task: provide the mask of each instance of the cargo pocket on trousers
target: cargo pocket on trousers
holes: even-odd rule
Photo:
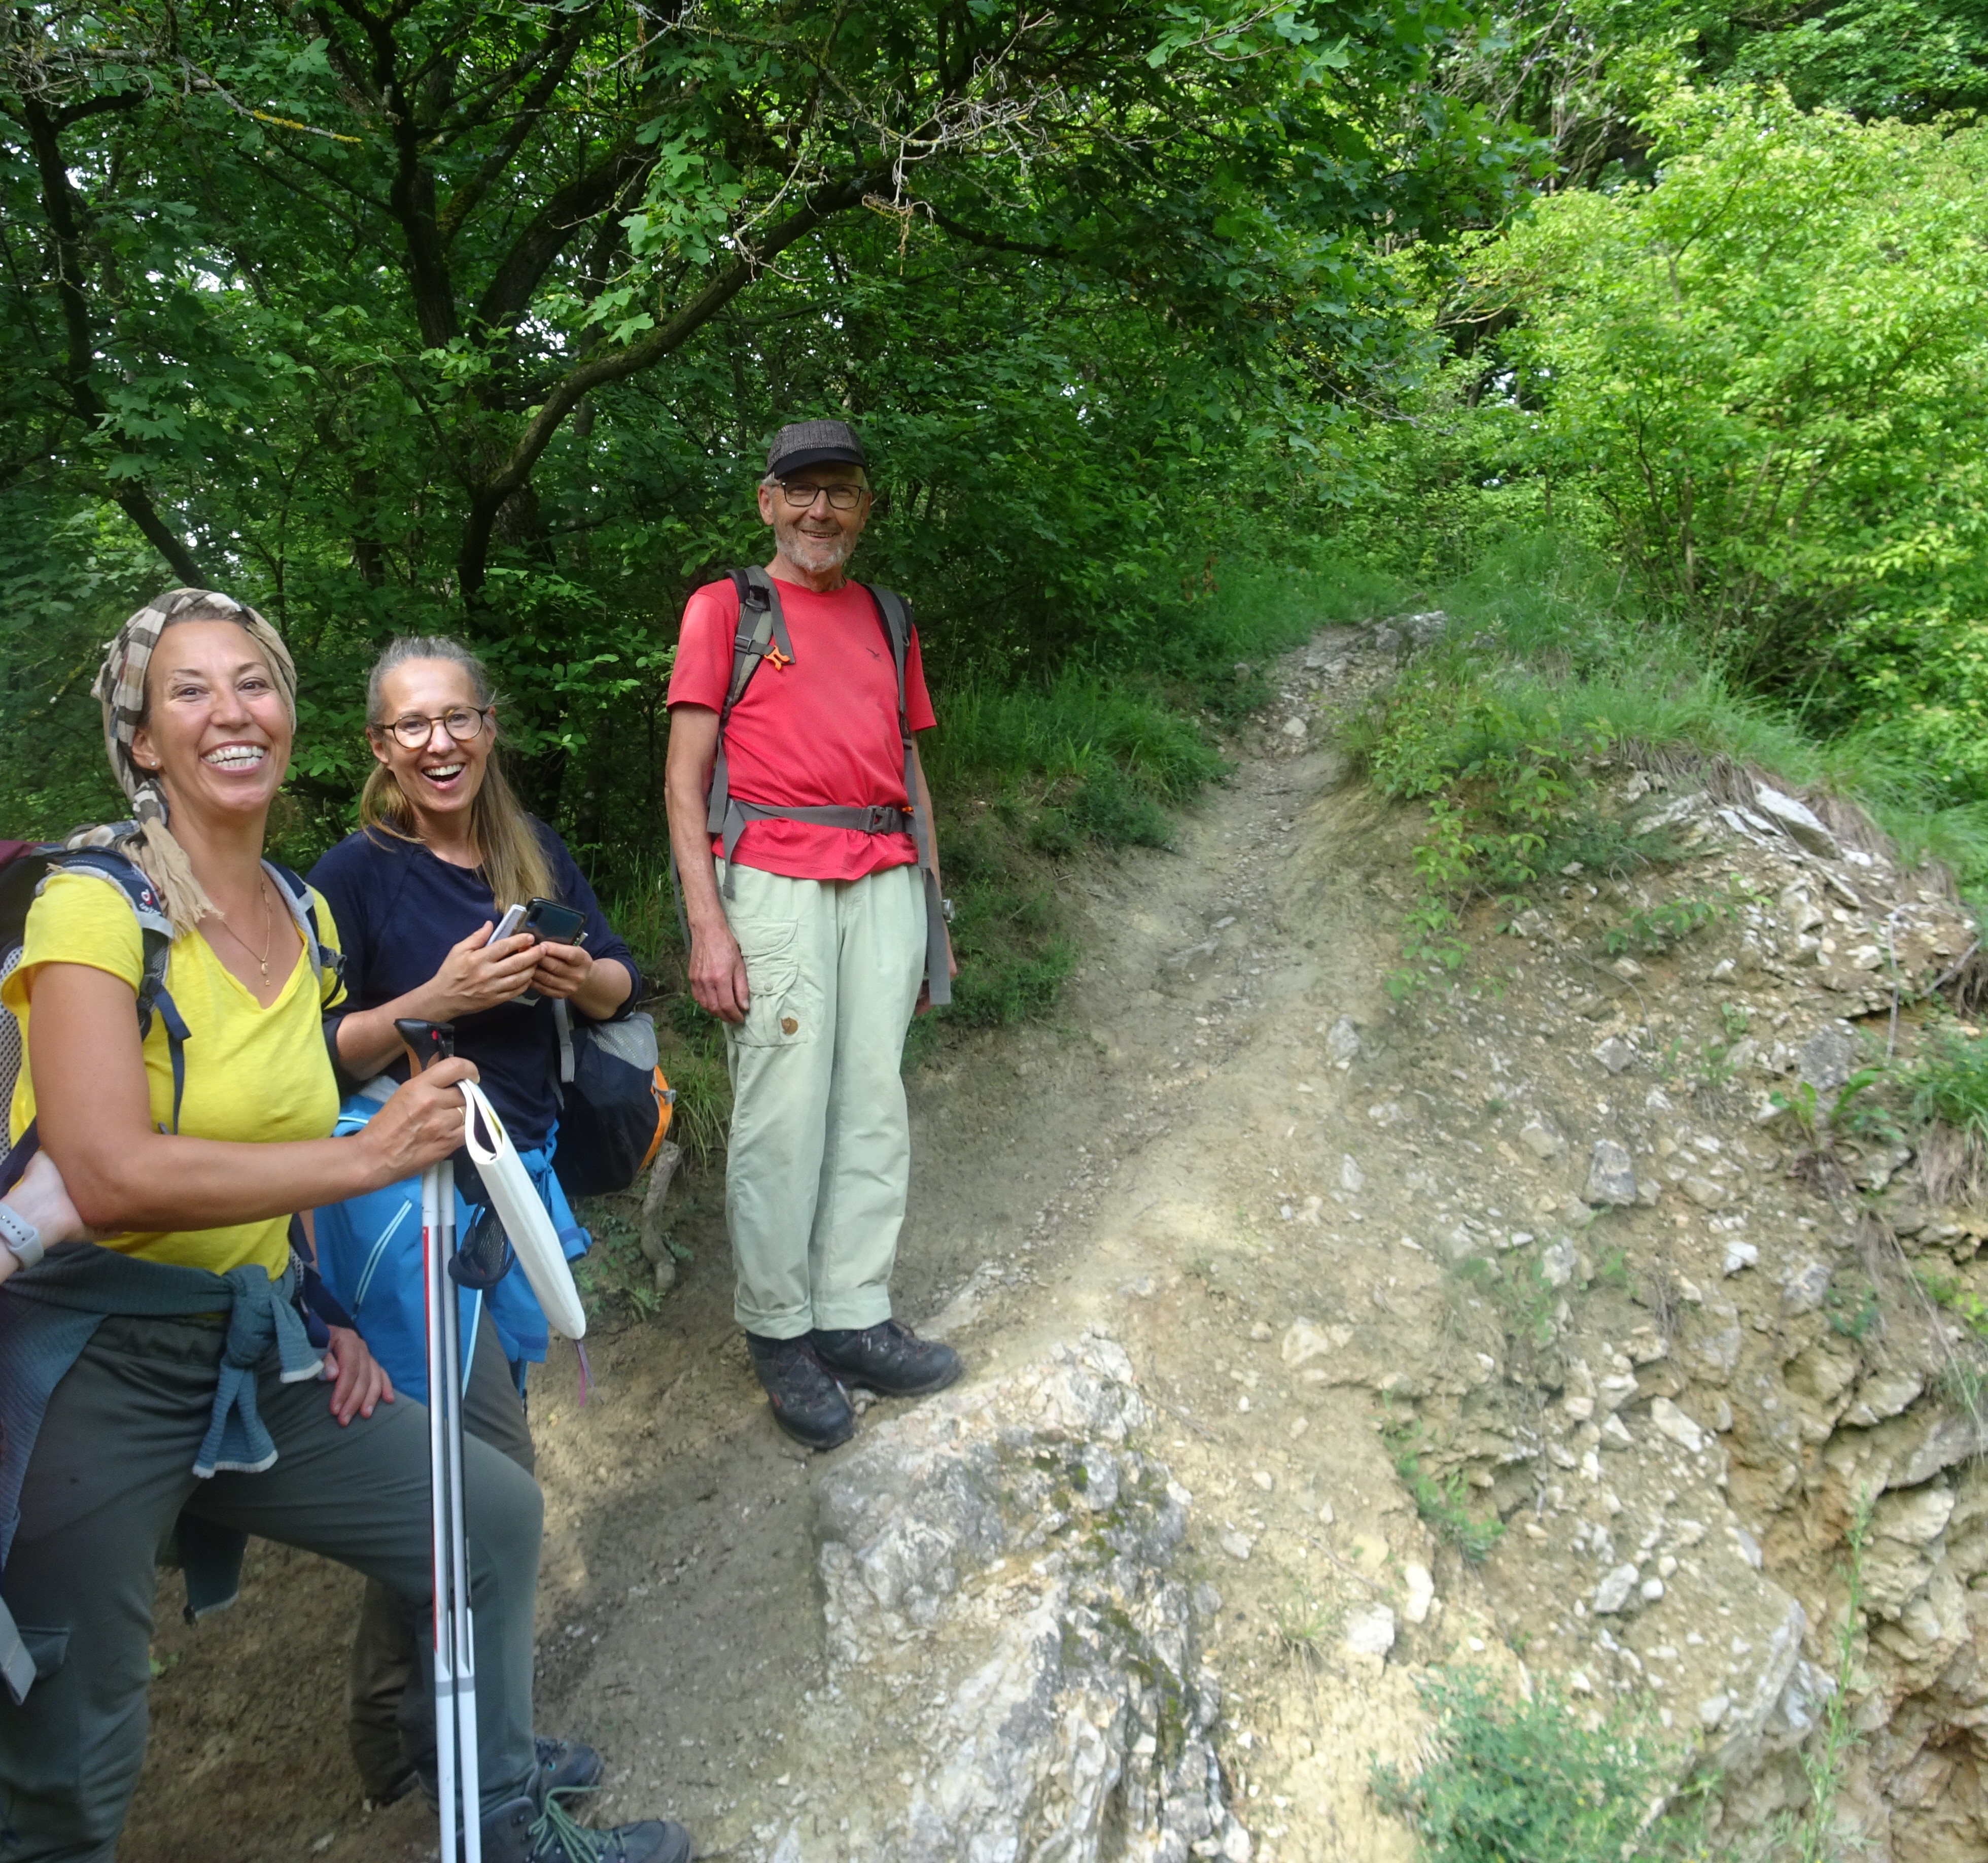
[[[820,991],[803,980],[796,946],[798,927],[791,923],[764,923],[743,920],[732,927],[746,964],[749,999],[747,1019],[733,1030],[734,1039],[742,1046],[766,1048],[802,1044],[816,1039]]]

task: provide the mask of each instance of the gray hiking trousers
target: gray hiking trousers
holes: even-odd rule
[[[184,1507],[205,1519],[336,1559],[407,1597],[427,1598],[431,1586],[428,1429],[425,1409],[404,1397],[342,1429],[330,1413],[323,1383],[282,1384],[273,1352],[260,1371],[256,1401],[279,1456],[265,1472],[194,1478],[191,1468],[208,1424],[224,1334],[195,1320],[107,1318],[52,1396],[25,1477],[18,1530],[0,1590],[45,1672],[21,1706],[0,1689],[0,1856],[8,1863],[110,1863],[144,1754],[156,1554]],[[532,1616],[543,1510],[536,1482],[499,1450],[467,1440],[465,1462],[483,1810],[526,1793],[535,1764],[532,1735]]]

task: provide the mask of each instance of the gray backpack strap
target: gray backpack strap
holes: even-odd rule
[[[729,795],[723,733],[730,715],[763,660],[772,659],[777,668],[795,662],[776,586],[762,568],[754,566],[728,572],[739,597],[739,616],[735,637],[732,671],[719,717],[718,738],[707,810],[707,831],[715,835],[722,832]]]
[[[951,1001],[944,909],[932,852],[932,825],[918,805],[915,741],[908,725],[905,670],[912,624],[909,607],[896,592],[866,584],[882,622],[891,651],[897,681],[899,728],[904,755],[904,778],[911,828],[922,877],[927,908],[926,975],[929,1002],[936,1007]]]
[[[773,658],[777,665],[793,664],[794,658],[774,583],[762,566],[752,566],[726,572],[739,597],[739,613],[735,631],[733,665],[719,714],[718,731],[707,801],[706,833],[723,837],[735,806],[730,795],[724,733],[730,715],[764,658]],[[668,857],[668,869],[680,933],[687,954],[691,942],[674,847]],[[743,827],[742,820],[732,833],[725,847],[728,856]],[[729,868],[726,891],[730,894]]]
[[[560,1087],[571,1085],[575,1077],[574,1041],[570,1006],[565,999],[553,999],[552,1006],[558,1047],[557,1080]],[[563,1094],[557,1095],[563,1106]]]
[[[265,858],[262,864],[264,871],[276,883],[301,936],[321,1003],[336,994],[344,978],[343,955],[322,943],[315,901],[307,884],[293,871]]]
[[[739,616],[735,637],[732,671],[719,719],[718,732],[707,806],[706,833],[721,837],[728,870],[724,891],[732,897],[729,859],[747,820],[730,794],[723,732],[730,715],[763,661],[771,660],[777,668],[793,665],[795,659],[775,583],[762,567],[756,565],[728,572],[739,598]]]

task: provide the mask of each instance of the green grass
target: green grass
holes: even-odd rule
[[[1988,1300],[1954,1277],[1922,1266],[1915,1269],[1915,1277],[1930,1299],[1963,1324],[1977,1339],[1988,1340]]]
[[[1420,593],[1416,604],[1445,610],[1451,625],[1351,727],[1347,739],[1381,792],[1430,803],[1431,824],[1417,855],[1422,894],[1403,926],[1404,967],[1389,982],[1398,996],[1460,972],[1468,955],[1461,914],[1472,898],[1519,895],[1577,858],[1588,871],[1618,874],[1673,857],[1661,837],[1639,837],[1601,814],[1591,773],[1597,762],[1628,761],[1672,772],[1679,780],[1750,767],[1794,789],[1821,787],[1860,806],[1909,865],[1929,857],[1945,862],[1968,894],[1988,894],[1988,806],[1947,806],[1936,780],[1868,735],[1825,740],[1806,730],[1799,718],[1740,690],[1686,634],[1641,610],[1621,576],[1590,548],[1548,533],[1507,538],[1465,576]]]
[[[1516,1347],[1536,1353],[1550,1345],[1558,1332],[1555,1315],[1560,1293],[1547,1279],[1535,1250],[1513,1255],[1501,1263],[1479,1256],[1468,1256],[1453,1271],[1462,1284],[1489,1300],[1500,1317],[1503,1329]]]
[[[1641,1863],[1704,1855],[1689,1814],[1648,1821],[1672,1773],[1673,1756],[1648,1723],[1619,1713],[1591,1726],[1591,1713],[1547,1683],[1535,1680],[1530,1699],[1510,1699],[1483,1671],[1452,1666],[1418,1682],[1434,1720],[1419,1770],[1408,1776],[1391,1764],[1375,1764],[1371,1783],[1383,1808],[1410,1826],[1422,1863]]]
[[[1838,1863],[1838,1859],[1860,1854],[1864,1846],[1854,1837],[1846,1841],[1837,1827],[1837,1814],[1849,1759],[1862,1740],[1854,1720],[1853,1699],[1868,1690],[1868,1682],[1855,1662],[1857,1646],[1865,1629],[1865,1558],[1871,1537],[1872,1496],[1868,1488],[1860,1493],[1844,1536],[1846,1600],[1834,1641],[1834,1684],[1822,1705],[1820,1732],[1801,1746],[1798,1758],[1810,1796],[1799,1814],[1786,1810],[1777,1814],[1770,1831],[1770,1855],[1790,1857],[1795,1863]]]
[[[1273,1618],[1280,1643],[1288,1654],[1304,1661],[1318,1661],[1341,1627],[1344,1616],[1344,1607],[1336,1601],[1320,1594],[1306,1584],[1294,1583],[1290,1591],[1274,1608]]]
[[[1504,1533],[1503,1523],[1495,1516],[1481,1516],[1471,1514],[1466,1504],[1469,1488],[1460,1472],[1440,1478],[1423,1467],[1423,1453],[1430,1446],[1419,1421],[1411,1421],[1383,1431],[1383,1438],[1393,1456],[1396,1472],[1415,1502],[1419,1516],[1438,1536],[1453,1546],[1469,1564],[1481,1563]]]
[[[1706,659],[1701,643],[1642,612],[1616,572],[1584,546],[1547,534],[1515,537],[1494,548],[1472,573],[1422,598],[1450,614],[1452,627],[1354,733],[1378,784],[1391,794],[1432,795],[1488,758],[1534,762],[1575,757],[1625,743],[1756,766],[1794,786],[1822,786],[1862,804],[1910,862],[1927,856],[1944,860],[1969,888],[1988,888],[1988,805],[1942,806],[1935,780],[1868,735],[1824,740],[1805,729],[1798,718],[1746,694]]]
[[[1964,1036],[1952,1030],[1936,1030],[1911,1070],[1911,1111],[1915,1117],[1925,1123],[1936,1120],[1978,1141],[1988,1140],[1988,1040]]]
[[[1988,1203],[1988,1041],[1947,1028],[1936,1030],[1905,1075],[1908,1116],[1921,1128],[1919,1166],[1927,1193],[1936,1202]]]

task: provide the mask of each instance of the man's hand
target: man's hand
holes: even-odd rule
[[[539,948],[529,934],[517,933],[496,942],[488,942],[494,925],[488,921],[449,950],[430,986],[437,996],[433,1009],[425,1013],[425,1019],[447,1021],[508,1003],[532,986]]]
[[[354,1414],[370,1418],[379,1401],[393,1402],[395,1395],[389,1375],[371,1354],[361,1337],[351,1329],[331,1325],[327,1327],[331,1341],[324,1354],[325,1375],[333,1382],[329,1408],[341,1427],[347,1426]]]
[[[543,997],[562,999],[571,999],[584,986],[593,972],[595,960],[583,945],[546,942],[537,946],[537,968],[530,985]]]
[[[715,925],[692,932],[688,979],[694,999],[703,1008],[729,1023],[742,1023],[747,1017],[749,997],[745,963],[739,945],[722,918]]]

